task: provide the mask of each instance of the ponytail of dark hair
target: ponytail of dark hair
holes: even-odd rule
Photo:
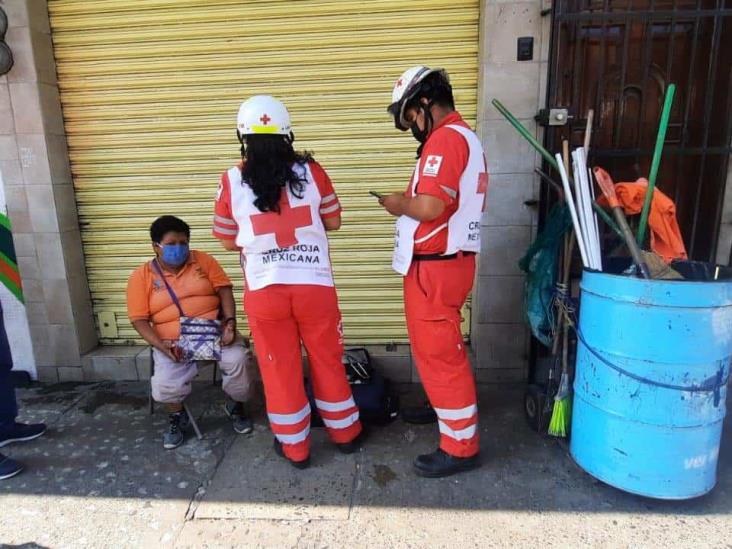
[[[287,184],[292,194],[299,198],[303,198],[306,181],[305,177],[293,170],[293,164],[303,164],[312,160],[312,155],[306,152],[302,153],[295,151],[292,145],[292,139],[282,135],[246,135],[242,145],[242,156],[244,163],[242,170],[242,183],[250,186],[256,197],[254,204],[261,212],[280,212],[279,203],[282,191]]]

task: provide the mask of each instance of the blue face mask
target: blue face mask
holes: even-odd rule
[[[189,244],[169,244],[167,245],[161,245],[162,252],[161,257],[162,261],[171,266],[176,267],[183,265],[189,257]]]

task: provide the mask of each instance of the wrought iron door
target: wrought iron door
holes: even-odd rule
[[[670,82],[678,86],[657,187],[676,201],[679,222],[690,257],[701,260],[714,260],[729,158],[732,122],[732,0],[557,0],[552,10],[553,24],[547,106],[568,108],[570,117],[568,125],[550,126],[546,134],[546,146],[553,151],[560,151],[562,139],[568,138],[573,147],[582,145],[587,111],[594,108],[595,116],[591,160],[607,169],[617,181],[633,181],[641,175],[647,178],[665,89]],[[546,189],[542,197],[545,207],[550,201]]]

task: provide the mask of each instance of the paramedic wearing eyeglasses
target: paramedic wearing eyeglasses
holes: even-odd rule
[[[416,474],[427,477],[441,477],[480,467],[477,406],[475,382],[461,333],[461,309],[472,288],[476,265],[476,255],[480,250],[480,226],[488,180],[486,161],[480,141],[455,109],[452,89],[446,71],[419,66],[407,70],[396,82],[389,111],[394,118],[396,128],[402,131],[410,130],[419,143],[417,164],[406,192],[392,194],[380,199],[380,203],[391,214],[397,217],[393,268],[404,276],[404,300],[409,337],[419,374],[430,402],[436,411],[440,435],[440,447],[432,453],[418,456],[414,462]]]
[[[270,96],[255,96],[242,103],[238,114],[237,134],[242,145],[242,163],[223,173],[216,202],[213,233],[228,250],[240,251],[245,280],[244,306],[250,324],[264,387],[268,417],[275,437],[275,451],[297,468],[308,467],[310,456],[310,405],[304,389],[301,355],[301,341],[307,350],[316,404],[330,437],[343,453],[352,453],[359,447],[362,428],[342,361],[343,341],[341,318],[332,275],[326,231],[339,229],[341,221],[341,207],[330,180],[323,168],[308,155],[294,152],[289,112],[281,102]]]

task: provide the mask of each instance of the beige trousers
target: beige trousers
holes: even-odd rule
[[[175,362],[157,349],[153,349],[154,374],[151,380],[152,394],[155,401],[168,404],[180,404],[191,392],[191,382],[198,373],[198,362]],[[243,341],[237,340],[231,345],[222,347],[222,359],[218,363],[222,377],[222,387],[225,393],[237,402],[246,402],[250,397],[252,385],[251,366],[253,359],[251,351],[243,346]]]

